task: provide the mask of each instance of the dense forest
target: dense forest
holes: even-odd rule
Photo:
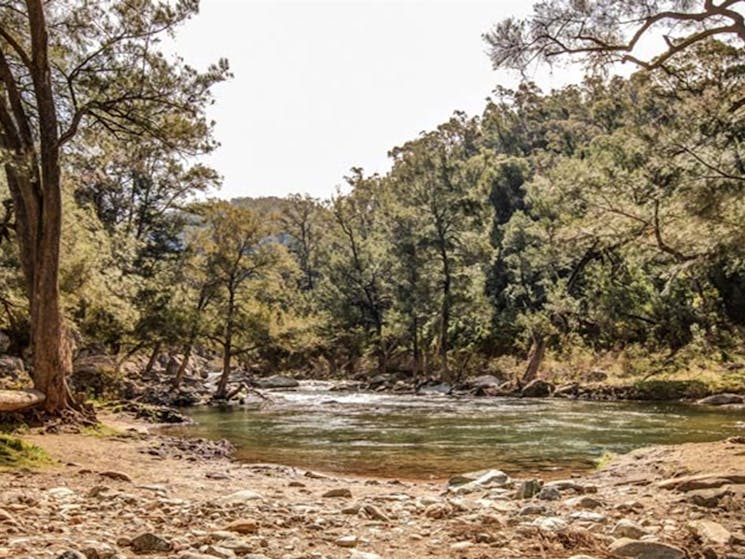
[[[0,71],[5,83],[0,115],[7,120],[3,140],[6,172],[0,182],[6,212],[0,228],[0,323],[8,353],[23,356],[63,330],[68,342],[55,359],[56,367],[82,352],[104,352],[123,360],[132,355],[171,352],[182,357],[172,383],[178,386],[192,354],[220,357],[223,374],[217,396],[227,395],[230,370],[261,372],[294,371],[319,377],[391,372],[456,381],[471,373],[513,371],[527,382],[548,366],[589,367],[598,361],[629,375],[740,363],[745,335],[745,119],[745,51],[736,45],[705,36],[624,79],[590,67],[583,83],[548,92],[527,81],[512,91],[498,86],[478,116],[457,112],[434,129],[390,150],[391,170],[382,176],[353,168],[330,201],[301,196],[226,201],[206,197],[220,182],[219,173],[193,161],[216,148],[206,114],[212,86],[230,76],[224,60],[202,73],[149,47],[197,10],[195,1],[169,6],[132,1],[112,11],[90,7],[78,12],[49,12],[50,37],[30,36],[34,57],[13,46],[11,30],[23,35],[24,16],[4,18]],[[59,251],[59,318],[43,285],[51,265],[44,255]],[[41,246],[55,226],[61,230],[60,248]],[[38,231],[26,224],[40,206],[47,212]],[[499,32],[509,36],[509,25],[487,37],[499,59]],[[40,55],[44,41],[50,41],[51,62]],[[38,148],[30,129],[42,130]],[[59,200],[49,185],[58,182]],[[42,76],[52,76],[48,92]]]

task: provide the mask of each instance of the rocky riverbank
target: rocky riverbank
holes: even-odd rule
[[[512,557],[579,558],[635,557],[639,559],[730,558],[745,557],[745,441],[736,438],[725,442],[642,449],[619,458],[597,473],[565,480],[512,479],[496,469],[434,482],[333,476],[284,466],[239,463],[229,460],[229,444],[185,440],[151,433],[145,424],[118,415],[103,418],[112,428],[96,434],[31,432],[22,438],[45,449],[57,464],[38,470],[7,471],[0,474],[0,557],[18,559],[132,558],[142,556],[188,559],[242,558],[261,559],[353,559],[441,557],[471,559]]]

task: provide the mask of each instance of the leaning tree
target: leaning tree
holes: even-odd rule
[[[155,140],[187,156],[212,150],[211,123],[205,118],[205,108],[211,101],[210,87],[228,76],[227,63],[222,60],[202,73],[194,70],[175,57],[166,55],[160,45],[161,38],[170,36],[175,28],[198,11],[198,0],[159,1],[147,0],[104,0],[97,2],[78,0],[3,0],[0,4],[0,163],[4,168],[14,212],[15,231],[29,302],[32,353],[32,375],[35,388],[45,394],[44,410],[58,413],[73,405],[65,380],[72,370],[71,344],[60,307],[59,274],[63,184],[76,184],[71,154],[95,151],[95,135],[107,135],[120,140],[143,137]]]

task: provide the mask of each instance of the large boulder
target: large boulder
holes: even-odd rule
[[[25,366],[23,361],[21,358],[8,355],[2,355],[0,358],[0,376],[13,378],[14,380],[24,376],[25,370]]]
[[[117,392],[121,387],[121,377],[117,369],[116,361],[110,356],[98,354],[99,355],[90,355],[76,359],[73,365],[73,373],[69,381],[74,392],[82,392],[98,398],[108,391]]]
[[[545,397],[550,396],[553,391],[554,387],[551,383],[541,379],[535,379],[522,388],[521,393],[522,397]]]

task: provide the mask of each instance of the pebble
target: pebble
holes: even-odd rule
[[[347,548],[352,548],[356,546],[358,542],[357,536],[351,535],[343,536],[335,540],[335,544],[340,547]]]
[[[642,541],[625,538],[621,538],[610,545],[609,550],[616,555],[623,557],[631,557],[637,559],[682,559],[686,556],[685,552],[678,548],[667,544],[651,541]]]
[[[216,502],[220,504],[240,504],[255,500],[263,499],[261,495],[251,490],[243,490],[223,496],[217,499]]]
[[[242,534],[257,533],[259,528],[257,522],[251,519],[242,518],[234,521],[227,525],[225,529],[227,531],[234,532]]]
[[[351,498],[352,496],[351,490],[347,488],[336,488],[327,491],[321,495],[324,498]]]
[[[639,539],[648,534],[648,532],[636,524],[631,521],[626,519],[621,519],[614,527],[611,532],[611,535],[617,538]]]
[[[381,556],[375,553],[362,551],[358,550],[352,550],[350,554],[349,559],[382,559]]]
[[[719,523],[704,519],[691,521],[688,526],[689,530],[699,537],[704,542],[716,545],[727,545],[732,541],[733,535]]]
[[[134,538],[130,543],[130,547],[136,554],[165,551],[170,551],[172,547],[171,543],[157,535],[150,533],[144,533]]]
[[[100,476],[114,480],[122,481],[126,482],[131,483],[133,482],[132,478],[127,474],[122,472],[116,471],[104,471],[99,473]]]

